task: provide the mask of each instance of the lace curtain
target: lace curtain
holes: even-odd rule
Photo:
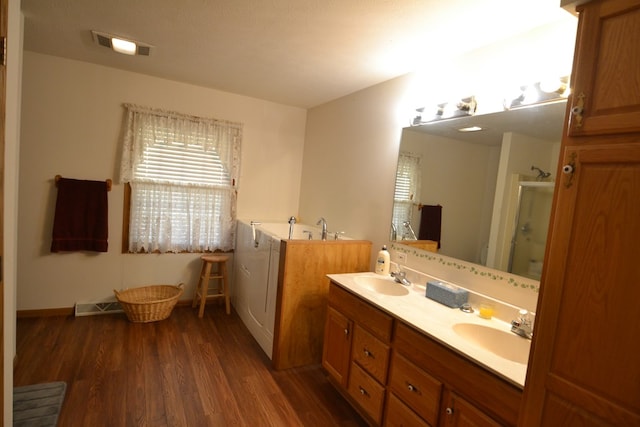
[[[130,182],[131,190],[128,248],[130,252],[201,252],[233,249],[235,240],[236,190],[240,167],[241,124],[197,117],[126,104],[127,112],[120,177],[121,182]]]
[[[403,238],[405,232],[408,228],[403,225],[406,220],[412,223],[413,219],[414,206],[418,203],[418,199],[420,192],[421,177],[420,168],[420,155],[407,152],[401,152],[399,156],[394,197],[394,201],[392,222],[397,231],[397,238]]]

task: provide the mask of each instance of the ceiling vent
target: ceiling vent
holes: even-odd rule
[[[94,41],[97,45],[111,49],[117,52],[132,55],[149,56],[152,46],[135,41],[126,39],[110,34],[92,30],[91,32]],[[131,51],[124,52],[115,47],[113,41],[114,39],[123,41],[133,46]]]

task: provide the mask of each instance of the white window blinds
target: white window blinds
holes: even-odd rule
[[[399,234],[398,238],[404,237],[404,230],[408,227],[404,227],[404,222],[408,221],[411,223],[413,219],[414,205],[418,203],[417,198],[419,197],[421,176],[420,171],[420,155],[405,152],[401,152],[399,156],[394,196],[394,200],[392,221]]]

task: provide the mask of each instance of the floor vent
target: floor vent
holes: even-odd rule
[[[123,311],[122,307],[118,301],[114,301],[112,302],[98,302],[94,303],[90,302],[80,302],[75,304],[75,317],[86,316],[103,314],[122,313]]]

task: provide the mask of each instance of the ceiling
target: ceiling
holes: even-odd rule
[[[22,0],[22,10],[25,17],[24,46],[26,50],[117,68],[304,108],[310,108],[418,69],[427,59],[432,64],[440,58],[452,57],[562,18],[567,12],[559,8],[559,0],[207,0]],[[152,45],[151,55],[147,57],[122,55],[94,44],[91,29]]]

